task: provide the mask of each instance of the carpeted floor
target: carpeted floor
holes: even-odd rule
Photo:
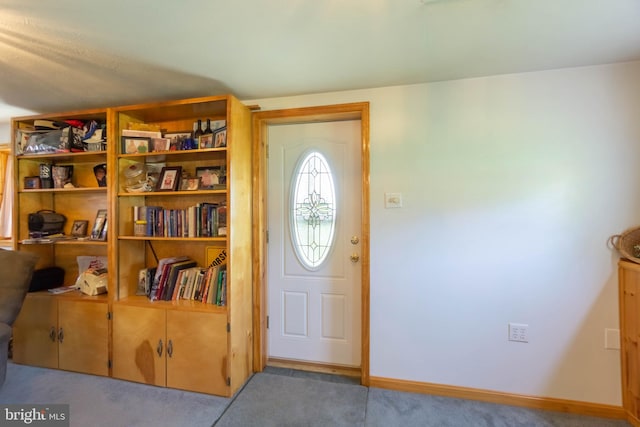
[[[70,426],[75,427],[207,427],[211,426],[220,427],[326,427],[341,426],[392,427],[589,427],[630,427],[625,421],[605,419],[449,398],[363,387],[351,378],[268,367],[263,373],[253,375],[240,392],[230,399],[62,371],[17,365],[9,362],[6,382],[0,390],[0,406],[7,404],[70,404]]]

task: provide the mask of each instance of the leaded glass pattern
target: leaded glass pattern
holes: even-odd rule
[[[292,240],[298,259],[307,269],[314,270],[320,267],[330,252],[333,243],[336,220],[336,197],[333,176],[329,165],[325,157],[319,151],[313,151],[305,154],[295,170],[292,181],[295,182],[291,197],[291,205],[290,217]]]

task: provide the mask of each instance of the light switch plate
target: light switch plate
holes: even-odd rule
[[[402,193],[384,193],[385,199],[385,208],[401,208],[402,206]]]

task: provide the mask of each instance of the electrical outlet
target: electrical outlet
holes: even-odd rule
[[[528,342],[528,330],[529,324],[512,323],[508,323],[508,330],[509,333],[508,337],[509,341],[524,342]]]

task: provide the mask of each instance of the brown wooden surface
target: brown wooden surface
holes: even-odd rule
[[[58,368],[57,315],[57,305],[56,300],[45,295],[37,295],[29,294],[25,299],[19,315],[13,327],[13,361],[17,363],[50,368]],[[50,338],[52,331],[54,339]]]
[[[108,304],[96,302],[75,301],[62,298],[58,300],[58,330],[59,360],[58,367],[61,369],[97,375],[108,376],[109,372],[108,361],[108,349],[109,335],[107,314],[108,310]]]
[[[166,382],[166,315],[164,310],[152,308],[146,308],[114,304],[113,308],[112,377],[121,379],[159,386],[165,386]],[[159,355],[157,351],[160,342],[163,347]]]
[[[21,311],[14,327],[14,362],[19,363],[99,375],[108,375],[108,346],[109,340],[107,315],[108,307],[106,296],[87,296],[78,292],[54,295],[44,291],[27,295]],[[53,329],[54,340],[50,335]]]
[[[637,421],[640,416],[640,367],[639,334],[640,330],[638,310],[640,306],[640,265],[626,260],[620,260],[618,269],[619,287],[619,306],[621,346],[620,352],[621,364],[621,375],[623,406],[628,416],[628,421],[637,425]]]
[[[169,387],[224,396],[229,396],[229,388],[226,383],[229,374],[228,367],[227,334],[226,330],[227,318],[226,314],[218,314],[173,310],[167,312],[167,344],[172,347],[171,355],[167,354],[167,386]]]
[[[252,274],[253,263],[252,258],[252,187],[253,183],[252,168],[252,158],[251,115],[249,110],[235,99],[230,102],[228,122],[232,123],[231,132],[228,136],[229,151],[227,172],[230,179],[228,217],[229,224],[227,245],[229,253],[229,258],[227,263],[228,277],[232,280],[228,285],[228,308],[230,317],[231,331],[229,335],[230,361],[231,395],[240,388],[253,371]]]

